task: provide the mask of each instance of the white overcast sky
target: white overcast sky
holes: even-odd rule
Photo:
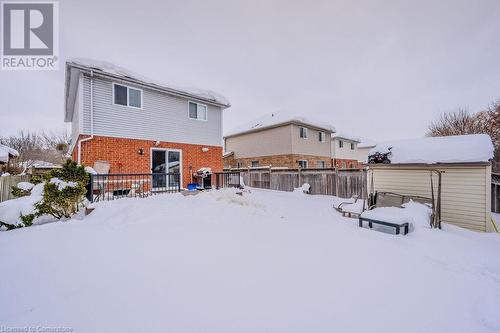
[[[464,107],[472,111],[480,110],[500,97],[500,0],[417,0],[299,1],[295,0],[207,1],[149,1],[61,0],[60,5],[60,55],[62,60],[73,57],[86,57],[110,61],[154,79],[178,85],[211,89],[226,95],[233,105],[224,114],[224,125],[226,130],[257,117],[279,110],[295,115],[301,115],[333,124],[341,131],[377,140],[417,137],[425,134],[428,123],[442,112]],[[23,129],[36,130],[54,130],[66,128],[63,119],[64,65],[61,70],[52,72],[0,72],[0,135],[9,135]]]

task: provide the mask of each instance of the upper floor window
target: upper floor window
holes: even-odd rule
[[[308,161],[306,160],[300,160],[298,161],[299,167],[303,169],[308,168]]]
[[[130,87],[118,84],[113,84],[113,104],[137,108],[142,108],[143,91],[140,89]]]
[[[355,149],[355,145],[356,144],[352,143],[350,145],[351,150],[354,150]]]
[[[307,139],[308,137],[308,133],[307,128],[303,127],[300,127],[299,129],[300,133],[299,131],[300,138]]]
[[[325,133],[323,132],[319,132],[319,142],[324,142],[325,140]]]
[[[343,148],[344,144],[345,143],[341,140],[339,140],[339,148]]]
[[[251,164],[252,168],[256,168],[259,167],[259,161],[252,161]]]
[[[198,103],[189,101],[188,106],[189,104],[189,109],[188,111],[190,120],[191,119],[193,119],[206,121],[207,119],[207,106],[203,104]]]
[[[326,167],[326,165],[325,161],[319,160],[321,161],[317,161],[317,167],[322,169]]]

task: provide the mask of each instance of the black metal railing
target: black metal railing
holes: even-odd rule
[[[90,180],[87,189],[87,199],[92,202],[107,200],[113,200],[128,197],[147,197],[155,194],[180,192],[181,188],[181,179],[179,173],[153,173],[149,174],[100,174],[90,175]]]
[[[240,176],[240,172],[222,172],[220,173],[214,173],[215,177],[216,187],[216,189],[232,187],[237,187],[237,188],[241,187]]]

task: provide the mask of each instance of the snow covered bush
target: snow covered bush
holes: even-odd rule
[[[0,203],[0,226],[10,230],[27,226],[31,226],[36,216],[36,210],[35,205],[39,202],[43,200],[44,184],[35,185],[32,189],[30,195],[20,197],[16,199],[4,201],[5,202]]]
[[[16,185],[17,186],[12,186],[12,192],[11,190],[12,195],[18,198],[21,197],[30,195],[31,191],[34,186],[34,184],[29,182],[21,182]]]
[[[35,216],[50,215],[58,219],[65,218],[69,218],[77,212],[79,205],[83,202],[86,191],[86,186],[88,182],[88,175],[85,171],[84,167],[68,159],[61,169],[54,169],[48,172],[44,177],[46,181],[44,188],[43,199],[35,205],[36,211]]]

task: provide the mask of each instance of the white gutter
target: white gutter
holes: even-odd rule
[[[81,165],[81,144],[82,142],[86,142],[92,140],[94,137],[94,74],[92,69],[90,72],[90,130],[91,136],[78,141],[78,159],[77,163]]]

